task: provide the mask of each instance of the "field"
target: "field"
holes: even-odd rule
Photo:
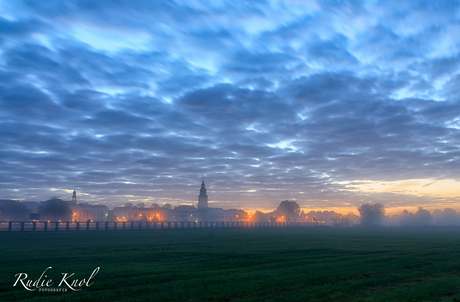
[[[419,229],[379,228],[374,229],[313,227],[308,228],[147,230],[107,231],[33,232],[0,232],[1,265],[0,276],[0,301],[365,301],[460,301],[460,228],[423,228]],[[17,273],[28,273],[28,279],[37,280],[47,267],[53,267],[46,272],[47,278],[53,279],[55,289],[64,273],[75,273],[74,278],[88,278],[97,266],[100,270],[93,278],[89,287],[83,285],[80,291],[52,292],[27,291],[20,283],[13,287]]]

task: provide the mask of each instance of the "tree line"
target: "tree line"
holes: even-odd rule
[[[436,225],[460,225],[460,214],[453,209],[447,208],[443,210],[434,210],[433,213],[421,207],[414,213],[404,209],[400,215],[387,216],[384,205],[380,203],[366,203],[357,208],[359,216],[351,212],[345,215],[331,211],[312,211],[305,213],[301,209],[298,203],[294,201],[284,200],[279,205],[274,211],[267,213],[256,211],[250,221],[259,222],[272,222],[281,221],[285,222],[298,221],[305,221],[316,222],[320,224],[336,226],[350,226],[356,224],[367,226],[384,225],[405,226]],[[72,216],[72,212],[67,202],[63,200],[58,196],[54,196],[48,200],[40,203],[38,206],[38,213],[40,216],[40,220],[59,220],[70,221]],[[0,221],[15,220],[21,221],[30,219],[30,211],[24,204],[19,201],[13,200],[0,200]],[[128,202],[124,207],[137,207],[144,208],[146,204],[140,203],[135,206]],[[161,207],[168,209],[174,208],[170,204],[166,204]],[[154,203],[151,207],[155,208],[160,206]]]
[[[48,200],[40,203],[38,207],[38,213],[40,216],[40,220],[62,220],[71,221],[72,211],[70,208],[68,203],[56,195]],[[21,221],[30,219],[30,209],[25,205],[19,201],[13,200],[2,200],[0,203],[0,220],[17,220]]]

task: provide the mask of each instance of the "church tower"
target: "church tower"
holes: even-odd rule
[[[200,210],[209,208],[208,207],[208,197],[206,193],[207,192],[205,186],[204,180],[203,179],[200,190],[200,194],[198,197],[198,209]]]
[[[77,204],[77,197],[75,189],[73,192],[72,198],[72,202],[73,204]]]

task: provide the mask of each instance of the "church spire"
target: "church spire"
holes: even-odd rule
[[[77,199],[76,190],[74,189],[72,197],[72,203],[76,204],[77,203]]]
[[[207,191],[205,187],[204,179],[203,178],[200,190],[200,194],[198,197],[198,204],[197,208],[200,209],[207,209],[208,207],[208,198]]]

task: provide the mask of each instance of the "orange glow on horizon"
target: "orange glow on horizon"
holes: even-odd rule
[[[283,216],[276,218],[276,222],[286,222],[286,220],[284,216]]]
[[[411,179],[392,181],[381,181],[359,180],[335,182],[338,184],[342,185],[349,191],[371,193],[391,193],[407,195],[422,196],[445,197],[460,197],[460,181],[453,179],[432,179],[429,178],[425,179]]]

